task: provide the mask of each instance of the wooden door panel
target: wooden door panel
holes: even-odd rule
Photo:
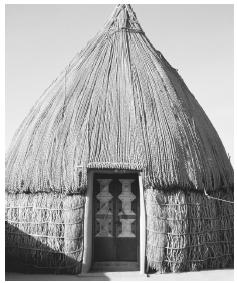
[[[111,193],[110,184],[112,179],[102,179],[97,178],[94,183],[94,230],[94,260],[99,261],[116,260],[116,251],[114,237],[114,216],[113,209],[114,211],[113,201],[114,203],[113,196]]]
[[[115,242],[113,238],[111,239],[105,237],[103,238],[95,238],[94,241],[94,261],[116,261],[116,251]]]
[[[93,229],[94,239],[94,261],[136,261],[138,258],[137,248],[138,238],[138,217],[137,213],[138,211],[137,207],[139,203],[139,190],[137,177],[135,174],[107,175],[97,174],[99,175],[95,175],[94,184],[94,225]]]
[[[137,190],[132,190],[135,179],[119,178],[118,180],[121,185],[120,188],[119,193],[116,199],[117,204],[117,208],[116,212],[118,221],[117,219],[116,224],[117,222],[116,236],[117,260],[132,261],[136,261],[137,257],[137,234],[136,230],[137,214]]]
[[[117,246],[116,244],[117,250],[116,256],[118,261],[136,261],[137,259],[137,245],[136,240],[135,240],[131,238],[119,238],[121,239],[117,240]]]

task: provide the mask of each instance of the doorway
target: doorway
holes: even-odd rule
[[[93,180],[93,230],[93,264],[105,262],[107,265],[110,261],[118,265],[125,262],[132,263],[139,263],[139,247],[140,229],[139,225],[140,211],[139,187],[138,176],[137,174],[101,174],[95,173]]]

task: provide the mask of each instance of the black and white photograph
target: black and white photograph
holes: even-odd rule
[[[2,176],[2,226],[2,281],[230,281],[234,281],[234,148],[235,108],[234,89],[235,84],[234,13],[237,4],[233,1],[188,1],[162,1],[121,3],[117,1],[95,2],[26,1],[21,3],[5,1],[1,6],[3,28],[2,95]]]

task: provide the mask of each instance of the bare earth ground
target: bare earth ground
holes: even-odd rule
[[[65,275],[33,274],[7,273],[6,272],[5,280],[8,281],[148,281],[146,280],[155,281],[234,281],[234,269],[225,269],[223,270],[200,271],[196,272],[173,273],[167,274],[150,274],[149,277],[141,274],[137,271],[125,272],[104,272],[106,273],[95,272],[82,275]]]

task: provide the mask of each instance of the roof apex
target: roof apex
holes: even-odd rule
[[[130,4],[118,4],[114,10],[111,17],[110,18],[105,25],[105,28],[109,30],[113,30],[128,29],[142,30],[142,29],[138,21],[135,13],[132,8]]]

